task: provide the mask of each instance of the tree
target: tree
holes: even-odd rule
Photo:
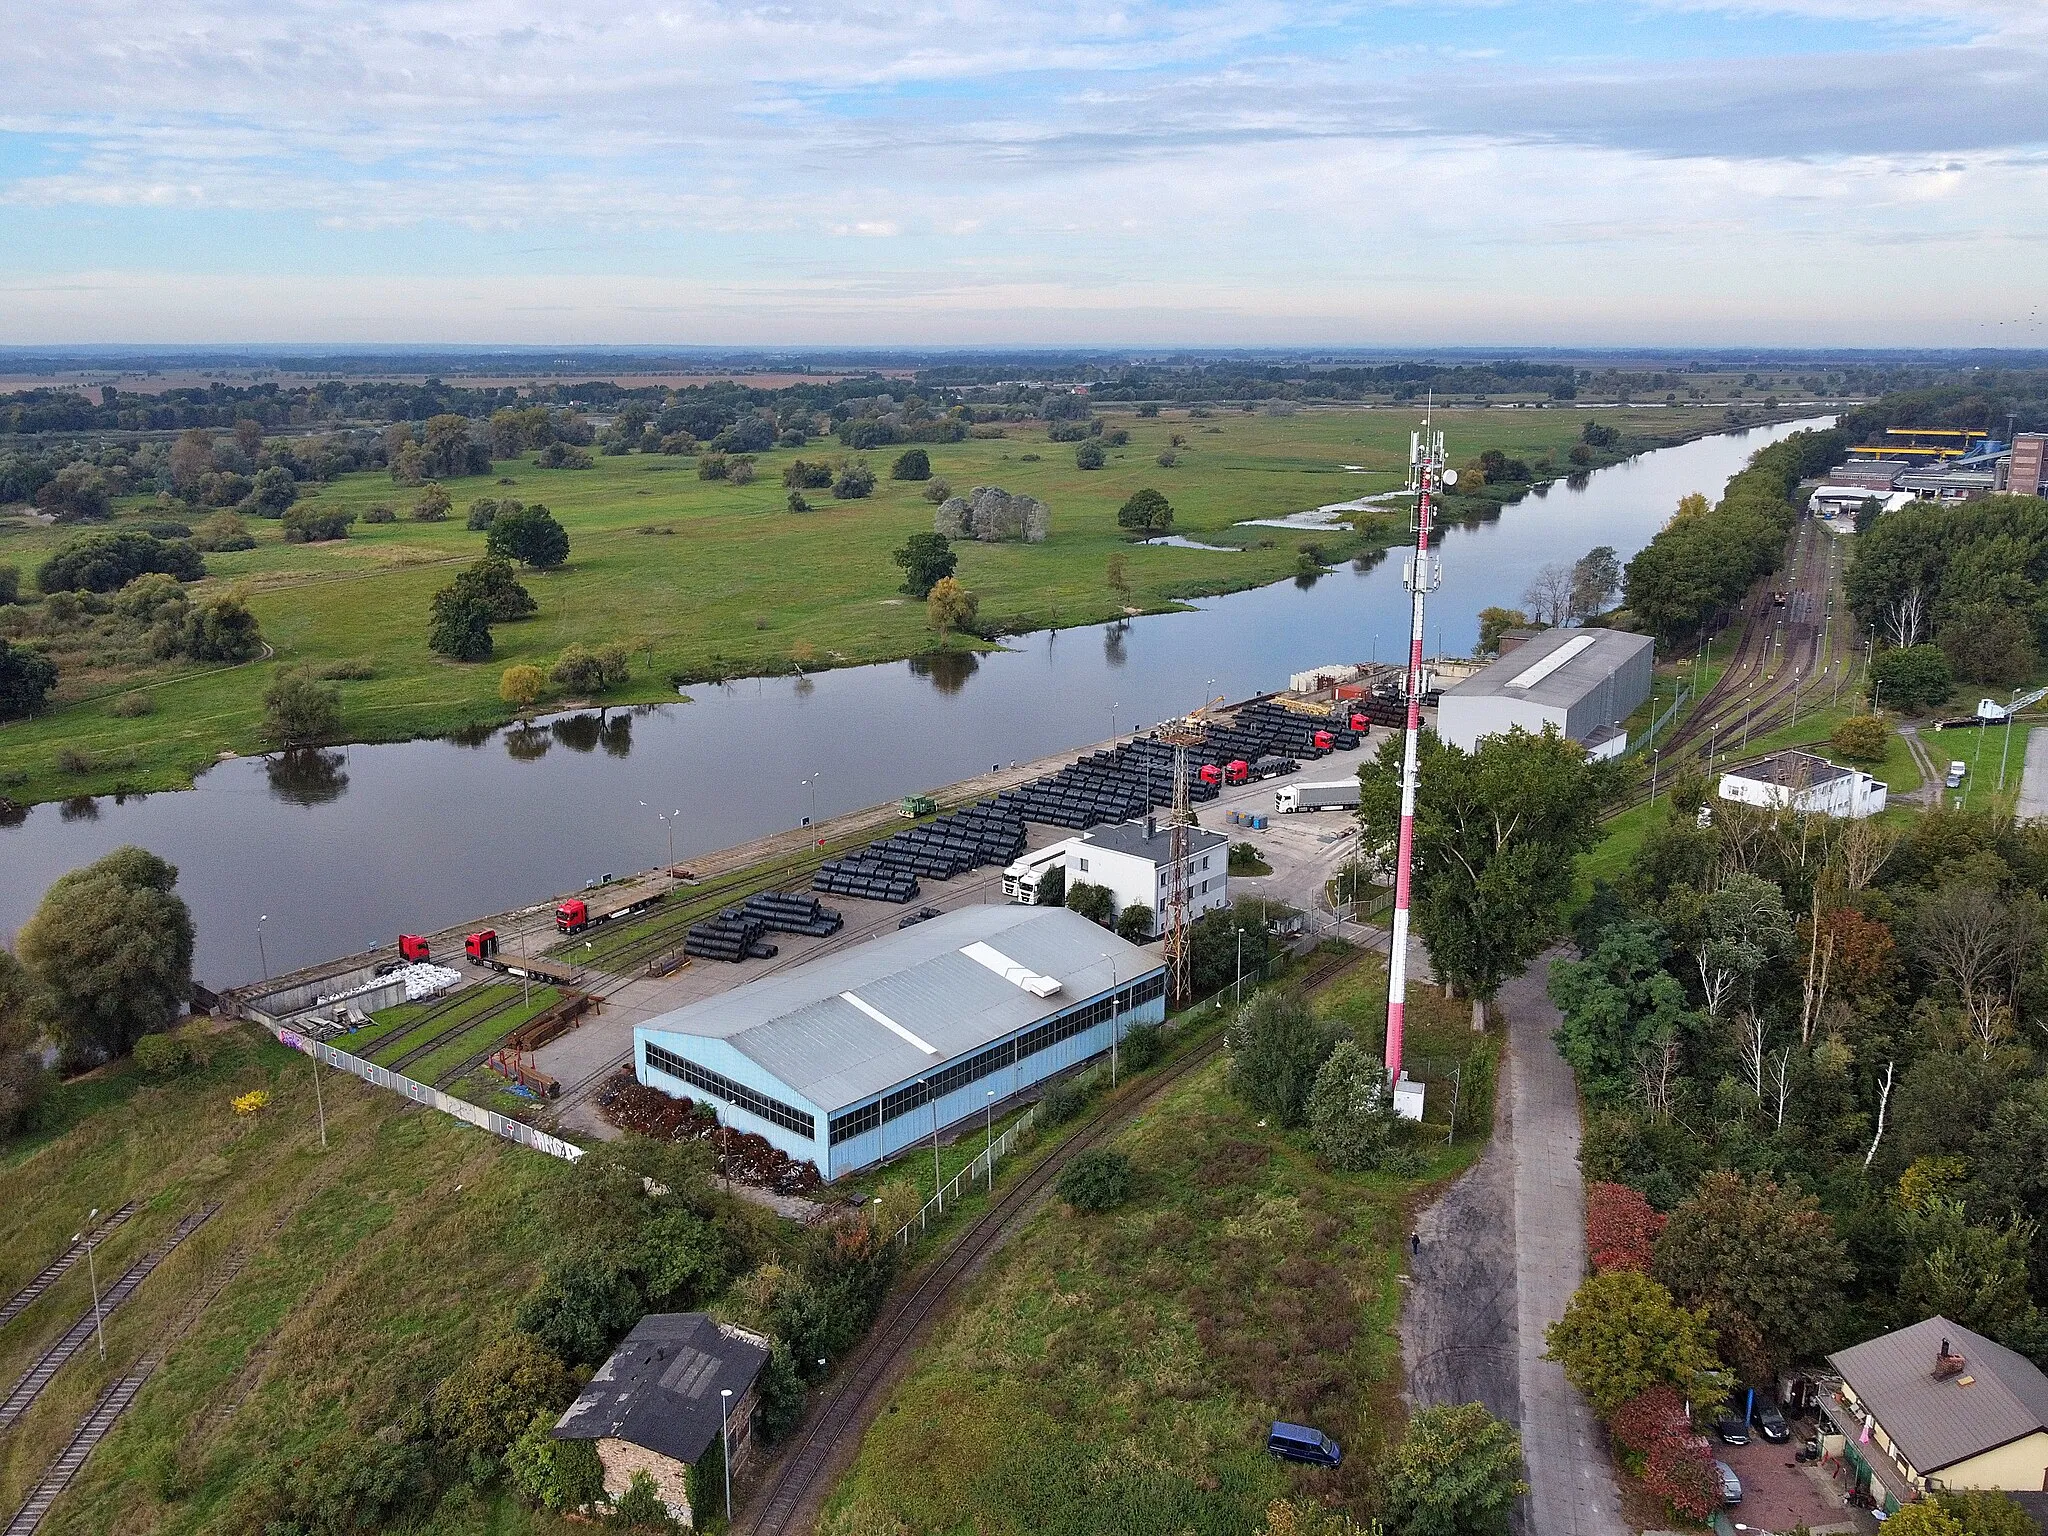
[[[449,590],[464,598],[473,598],[483,603],[491,623],[514,621],[537,612],[538,603],[516,578],[511,562],[501,556],[487,555],[473,563],[459,574]]]
[[[1959,1490],[1936,1493],[1931,1501],[1941,1512],[1958,1523],[1964,1536],[2038,1536],[2039,1528],[2020,1504],[2008,1494],[1994,1490]]]
[[[813,509],[800,490],[792,489],[787,493],[786,506],[788,511],[794,514],[808,513]]]
[[[1106,453],[1100,441],[1092,437],[1082,441],[1075,450],[1076,467],[1084,471],[1101,469],[1106,461]]]
[[[1166,533],[1172,527],[1173,511],[1166,497],[1154,488],[1146,487],[1133,493],[1120,507],[1117,514],[1118,526],[1147,538]]]
[[[1387,1460],[1382,1479],[1382,1508],[1395,1536],[1506,1536],[1516,1501],[1530,1490],[1522,1478],[1522,1446],[1516,1430],[1491,1416],[1480,1403],[1426,1407],[1412,1417],[1405,1436]]]
[[[490,448],[483,443],[472,441],[470,420],[462,414],[444,413],[430,417],[424,425],[419,451],[420,473],[435,480],[489,473],[491,468]]]
[[[1543,626],[1556,627],[1568,623],[1573,615],[1573,598],[1575,587],[1575,567],[1562,562],[1549,562],[1537,569],[1525,590],[1522,600],[1532,619]]]
[[[0,721],[22,718],[40,710],[55,687],[58,676],[57,666],[39,649],[12,645],[4,637],[0,637]]]
[[[1952,990],[1960,1003],[1972,1039],[1986,1060],[2010,1032],[2016,995],[2040,943],[2036,906],[2031,901],[2008,900],[1989,887],[1966,879],[1950,880],[1921,899],[1912,931],[1916,957],[1938,982]]]
[[[1435,970],[1482,1005],[1536,956],[1557,930],[1560,910],[1572,893],[1577,856],[1598,841],[1598,814],[1619,781],[1616,764],[1588,762],[1582,747],[1552,729],[1536,736],[1518,728],[1483,738],[1471,754],[1425,734],[1415,835],[1416,927],[1428,946]],[[1391,735],[1374,763],[1361,770],[1361,818],[1369,845],[1391,848],[1399,826],[1402,740]]]
[[[1116,930],[1118,936],[1134,944],[1144,943],[1152,937],[1154,914],[1153,908],[1144,903],[1133,903],[1124,907],[1117,917]]]
[[[1832,1223],[1813,1197],[1781,1186],[1767,1176],[1717,1170],[1703,1177],[1695,1193],[1674,1210],[1656,1247],[1652,1272],[1681,1304],[1703,1309],[1718,1333],[1722,1353],[1751,1379],[1764,1379],[1827,1337],[1842,1286],[1854,1273]]]
[[[318,744],[339,734],[341,721],[341,696],[338,684],[322,681],[303,668],[279,667],[264,695],[264,737],[271,745],[286,749]]]
[[[518,709],[526,709],[540,698],[545,688],[545,677],[537,666],[526,664],[517,664],[504,669],[499,687],[500,699]]]
[[[2028,1257],[2036,1232],[2035,1222],[2016,1216],[1998,1225],[1971,1222],[1963,1202],[1936,1195],[1899,1214],[1899,1226],[1906,1258],[1899,1280],[1897,1302],[1904,1321],[1938,1314],[1971,1329],[1999,1338],[2034,1312],[2028,1289]]]
[[[1119,552],[1109,556],[1106,568],[1106,582],[1120,607],[1128,608],[1132,593],[1126,557]]]
[[[1115,917],[1114,895],[1107,886],[1077,880],[1065,887],[1064,904],[1068,910],[1074,911],[1106,929],[1111,926]]]
[[[564,1364],[529,1334],[514,1332],[497,1338],[468,1359],[434,1389],[428,1408],[435,1438],[455,1454],[480,1484],[492,1476],[507,1451],[538,1414],[558,1415],[576,1397],[576,1379]]]
[[[939,581],[952,576],[958,562],[946,536],[934,533],[916,533],[909,536],[905,544],[893,552],[892,560],[906,572],[906,580],[901,590],[915,598],[926,598]]]
[[[1226,1045],[1231,1057],[1229,1083],[1237,1098],[1253,1111],[1267,1116],[1285,1130],[1303,1124],[1318,1074],[1343,1034],[1341,1027],[1317,1018],[1304,1000],[1288,992],[1260,992],[1237,1013],[1228,1028]]]
[[[1601,544],[1576,561],[1572,569],[1570,606],[1573,616],[1582,619],[1604,612],[1621,586],[1622,571],[1615,549]]]
[[[435,522],[446,521],[452,510],[452,496],[437,482],[430,482],[423,487],[413,506],[410,516],[414,521]]]
[[[1952,690],[1952,676],[1947,656],[1938,646],[1923,644],[1880,652],[1871,665],[1866,692],[1875,705],[1880,702],[1904,711],[1929,709],[1946,702]]]
[[[630,676],[630,656],[623,646],[612,644],[593,651],[579,644],[571,644],[559,657],[549,674],[554,682],[576,693],[596,693],[623,685]]]
[[[1875,762],[1882,760],[1885,755],[1891,732],[1881,713],[1847,717],[1836,726],[1831,734],[1831,743],[1838,754],[1852,761]]]
[[[1349,1173],[1380,1169],[1398,1130],[1386,1068],[1350,1038],[1340,1039],[1317,1072],[1306,1103],[1306,1118],[1312,1145],[1330,1166]]]
[[[125,845],[88,866],[66,874],[53,883],[18,936],[17,953],[46,1001],[50,1025],[68,1061],[81,1065],[100,1062],[131,1049],[142,1035],[168,1028],[185,1008],[190,994],[195,929],[185,902],[175,894],[177,868],[143,849]]]
[[[832,495],[838,499],[862,499],[872,494],[876,481],[873,471],[865,461],[856,461],[842,469],[832,485]]]
[[[113,514],[105,475],[96,467],[83,462],[74,462],[64,466],[36,492],[35,504],[59,523],[106,520]]]
[[[1654,1246],[1667,1221],[1640,1192],[1622,1184],[1595,1181],[1587,1190],[1587,1240],[1589,1259],[1596,1274],[1622,1268],[1648,1273],[1653,1262]]]
[[[1886,1521],[1887,1536],[1949,1536],[1971,1536],[1963,1524],[1936,1500],[1924,1499],[1903,1507]]]
[[[205,574],[203,560],[189,542],[178,540],[163,541],[136,529],[84,534],[69,540],[38,567],[37,585],[45,595],[62,591],[115,592],[140,575],[162,571],[182,581],[197,580]]]
[[[1041,875],[1037,883],[1035,904],[1043,906],[1063,906],[1065,902],[1066,881],[1064,867],[1056,865]]]
[[[604,1499],[604,1469],[593,1442],[585,1440],[556,1440],[552,1432],[559,1415],[545,1412],[537,1414],[505,1454],[505,1467],[512,1485],[530,1505],[558,1513],[575,1512]]]
[[[570,549],[569,536],[544,504],[510,510],[501,506],[489,529],[486,547],[490,554],[507,558],[536,569],[553,570],[566,562]]]
[[[935,583],[927,597],[929,624],[938,631],[941,645],[945,643],[952,628],[971,628],[979,606],[976,594],[966,589],[953,577],[947,575]]]
[[[500,502],[491,498],[477,498],[472,501],[467,512],[466,525],[467,531],[488,531],[501,508]],[[517,507],[524,505],[516,502],[510,502],[505,505]]]
[[[1556,1036],[1561,1055],[1571,1064],[1587,1097],[1610,1102],[1620,1099],[1635,1081],[1639,1062],[1665,1041],[1675,1039],[1689,1028],[1692,1018],[1682,983],[1665,967],[1670,949],[1660,928],[1652,922],[1626,921],[1609,926],[1583,961],[1557,961],[1551,969],[1548,993],[1566,1017]]]
[[[643,1313],[637,1288],[613,1255],[586,1250],[553,1263],[516,1311],[516,1325],[570,1365],[599,1365],[611,1351],[613,1339],[632,1327]]]
[[[939,505],[951,497],[952,491],[949,482],[941,477],[935,477],[927,483],[921,495],[928,502]]]
[[[931,467],[928,453],[923,448],[912,448],[906,450],[895,459],[891,469],[891,478],[900,481],[927,481],[931,475]]]
[[[42,1100],[49,1077],[35,1048],[44,1028],[48,1004],[33,976],[11,952],[0,948],[0,1142],[26,1127]]]
[[[1637,1270],[1619,1269],[1588,1278],[1578,1287],[1560,1320],[1545,1329],[1546,1358],[1562,1364],[1567,1378],[1602,1418],[1612,1417],[1627,1401],[1657,1386],[1669,1386],[1700,1408],[1719,1402],[1724,1394],[1706,1316],[1678,1305],[1665,1287]]]
[[[285,512],[282,519],[282,530],[285,541],[302,543],[331,541],[346,538],[350,527],[358,520],[355,511],[336,508],[322,509],[311,503],[299,503]]]
[[[484,598],[457,585],[452,585],[437,592],[431,603],[428,642],[433,653],[458,661],[476,662],[488,659],[492,653],[491,608]]]
[[[1129,1196],[1133,1169],[1127,1155],[1104,1148],[1093,1148],[1080,1153],[1062,1171],[1055,1187],[1060,1199],[1080,1211],[1094,1213],[1110,1209],[1122,1203]]]
[[[1474,654],[1483,657],[1498,653],[1504,633],[1508,630],[1529,627],[1529,616],[1520,610],[1496,606],[1481,608],[1478,615],[1479,632]]]
[[[281,518],[299,497],[298,484],[288,469],[274,464],[255,474],[246,507],[255,515],[269,519]]]
[[[179,652],[194,659],[209,661],[242,661],[256,658],[263,650],[260,626],[239,590],[218,593],[189,607],[176,642]]]
[[[17,604],[20,596],[20,572],[18,566],[11,564],[0,564],[0,608]]]

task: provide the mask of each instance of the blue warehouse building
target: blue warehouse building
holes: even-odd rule
[[[762,1136],[791,1156],[812,1161],[827,1180],[882,1160],[946,1127],[981,1113],[992,1091],[999,1101],[1108,1050],[1133,1024],[1164,1019],[1165,972],[1160,958],[1064,908],[984,905],[962,908],[658,1017],[634,1030],[638,1081],[674,1096],[710,1102],[727,1125]]]

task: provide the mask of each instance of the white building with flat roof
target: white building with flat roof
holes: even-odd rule
[[[1862,819],[1885,809],[1889,785],[1860,770],[1842,767],[1816,755],[1798,751],[1784,751],[1721,774],[1717,796],[1723,800],[1766,808],[1788,808],[1801,813],[1820,814],[1843,819]]]
[[[1102,828],[1069,845],[1065,856],[1066,888],[1070,893],[1079,881],[1106,886],[1113,894],[1118,915],[1132,905],[1146,906],[1153,912],[1152,936],[1164,931],[1175,885],[1182,885],[1190,921],[1228,904],[1227,838],[1199,827],[1187,828],[1188,854],[1185,868],[1176,872],[1171,855],[1171,829],[1150,819]]]

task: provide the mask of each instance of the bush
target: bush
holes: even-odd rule
[[[935,477],[926,483],[924,490],[920,493],[923,499],[934,504],[940,504],[950,498],[952,492],[949,482],[941,477]]]
[[[173,1077],[204,1061],[205,1053],[189,1030],[147,1034],[136,1040],[133,1054],[136,1066],[149,1076],[159,1078]]]
[[[750,484],[756,477],[756,465],[753,457],[739,456],[730,460],[727,477],[730,483],[737,485]]]
[[[1841,756],[1852,761],[1873,762],[1881,760],[1885,755],[1890,733],[1885,720],[1880,714],[1847,717],[1837,725],[1831,735],[1832,745]]]
[[[1079,1211],[1094,1213],[1109,1210],[1124,1202],[1129,1197],[1132,1174],[1131,1164],[1128,1156],[1108,1149],[1094,1148],[1078,1154],[1060,1174],[1056,1186],[1058,1197]]]
[[[447,491],[437,481],[425,485],[413,506],[410,515],[413,520],[425,522],[439,522],[447,519],[452,509],[452,499]]]
[[[349,527],[358,519],[354,511],[332,510],[323,511],[311,503],[301,503],[294,506],[284,514],[282,521],[284,539],[288,542],[320,542],[345,539]]]
[[[240,516],[233,511],[224,509],[205,519],[191,537],[192,547],[203,552],[229,552],[254,548],[257,542]],[[153,527],[174,525],[151,525]]]
[[[1085,470],[1096,470],[1102,468],[1106,460],[1106,453],[1100,441],[1092,438],[1079,444],[1075,453],[1075,462],[1078,469]]]
[[[510,1333],[487,1345],[436,1386],[428,1408],[434,1437],[465,1465],[476,1482],[487,1480],[510,1448],[538,1414],[558,1415],[576,1397],[576,1380],[563,1362],[527,1333]]]
[[[357,656],[314,665],[308,668],[312,676],[325,681],[337,681],[344,680],[357,681],[370,680],[376,675],[374,660],[367,656]]]
[[[1126,1071],[1142,1071],[1157,1063],[1164,1051],[1164,1034],[1160,1025],[1145,1023],[1129,1026],[1123,1036],[1120,1045],[1122,1064]]]
[[[1392,1530],[1400,1536],[1507,1536],[1513,1507],[1530,1488],[1522,1479],[1522,1445],[1514,1428],[1493,1418],[1481,1404],[1471,1403],[1457,1406],[1430,1406],[1415,1414],[1384,1468],[1383,1508]]]
[[[529,1505],[558,1513],[575,1512],[604,1498],[604,1469],[593,1442],[584,1440],[556,1440],[552,1434],[558,1415],[549,1411],[537,1414],[505,1453],[504,1463],[511,1485]]]
[[[21,718],[40,710],[57,683],[58,669],[39,649],[11,645],[5,638],[0,638],[0,721]]]
[[[862,499],[872,494],[876,481],[873,472],[864,461],[856,461],[843,469],[833,483],[832,492],[836,499]]]
[[[337,685],[318,681],[302,668],[280,668],[264,694],[264,738],[272,745],[283,748],[311,745],[329,740],[340,732],[341,696]]]
[[[423,1447],[347,1433],[329,1438],[288,1463],[274,1464],[244,1484],[233,1498],[225,1524],[230,1529],[258,1531],[284,1536],[337,1536],[403,1527],[424,1508],[431,1493],[430,1468]]]
[[[610,1353],[613,1339],[633,1327],[644,1310],[637,1290],[614,1256],[591,1251],[554,1262],[517,1310],[515,1325],[569,1364],[596,1366]]]
[[[697,467],[698,479],[706,481],[717,481],[729,479],[731,462],[723,452],[705,453],[699,460]]]
[[[1649,1273],[1655,1243],[1666,1222],[1641,1193],[1625,1185],[1596,1180],[1588,1189],[1586,1227],[1590,1263],[1597,1274],[1623,1268]]]
[[[1907,711],[1934,707],[1946,702],[1951,692],[1952,678],[1947,655],[1936,645],[1922,644],[1908,648],[1887,650],[1878,654],[1870,669],[1869,693],[1873,700]]]
[[[466,526],[467,531],[487,531],[491,526],[500,508],[496,500],[489,498],[478,498],[471,503],[467,513]]]
[[[20,575],[19,568],[12,564],[0,564],[0,607],[10,606],[19,602],[20,586]]]
[[[793,514],[801,514],[811,512],[812,507],[800,490],[792,489],[787,493],[786,504],[787,510]]]
[[[1154,920],[1154,909],[1145,903],[1134,903],[1125,907],[1117,916],[1115,930],[1120,938],[1132,943],[1143,943],[1151,937]]]
[[[205,574],[203,560],[189,541],[162,541],[140,531],[124,530],[81,535],[68,541],[38,567],[38,588],[45,594],[70,591],[105,593],[117,591],[140,575],[162,572],[183,581],[197,580]]]
[[[1114,896],[1108,887],[1084,881],[1074,881],[1066,887],[1064,905],[1102,927],[1109,928],[1116,919]]]
[[[602,647],[593,652],[578,644],[572,644],[559,657],[548,675],[555,683],[576,693],[596,693],[621,685],[629,678],[630,662],[624,647],[615,644]]]
[[[785,467],[782,478],[785,487],[796,490],[829,488],[833,480],[833,472],[830,465],[822,462],[811,462],[798,458]]]
[[[1048,1087],[1040,1100],[1039,1125],[1049,1128],[1076,1119],[1092,1097],[1093,1083],[1085,1074],[1076,1074],[1058,1080]]]
[[[536,457],[535,464],[539,468],[579,470],[591,468],[594,462],[591,455],[581,449],[557,441],[547,444]]]
[[[928,454],[923,448],[910,448],[899,455],[892,464],[891,478],[900,481],[928,481],[931,476],[931,467]]]
[[[1316,1074],[1306,1102],[1306,1117],[1313,1146],[1331,1167],[1350,1173],[1385,1169],[1399,1129],[1393,1109],[1391,1089],[1385,1067],[1373,1059],[1351,1038],[1339,1040]]]
[[[1274,1120],[1281,1128],[1290,1129],[1303,1123],[1319,1072],[1336,1047],[1341,1029],[1315,1017],[1307,1004],[1296,995],[1269,990],[1250,1000],[1229,1026],[1226,1043],[1231,1055],[1230,1082],[1233,1092],[1249,1108]]]
[[[118,696],[109,707],[109,713],[119,718],[137,718],[156,713],[157,703],[153,696],[147,692],[133,691]]]
[[[371,507],[362,515],[362,522],[380,525],[396,522],[396,511],[387,505],[379,504]]]
[[[501,700],[517,708],[526,708],[538,700],[544,691],[546,679],[538,667],[528,664],[518,664],[505,669],[501,675],[499,690]]]

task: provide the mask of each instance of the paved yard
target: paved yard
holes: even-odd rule
[[[1710,1436],[1714,1455],[1733,1467],[1745,1490],[1742,1505],[1727,1511],[1729,1520],[1756,1532],[1788,1532],[1803,1524],[1815,1532],[1826,1530],[1853,1531],[1859,1526],[1824,1472],[1794,1463],[1795,1441],[1773,1445],[1757,1437],[1747,1446],[1729,1446]]]

